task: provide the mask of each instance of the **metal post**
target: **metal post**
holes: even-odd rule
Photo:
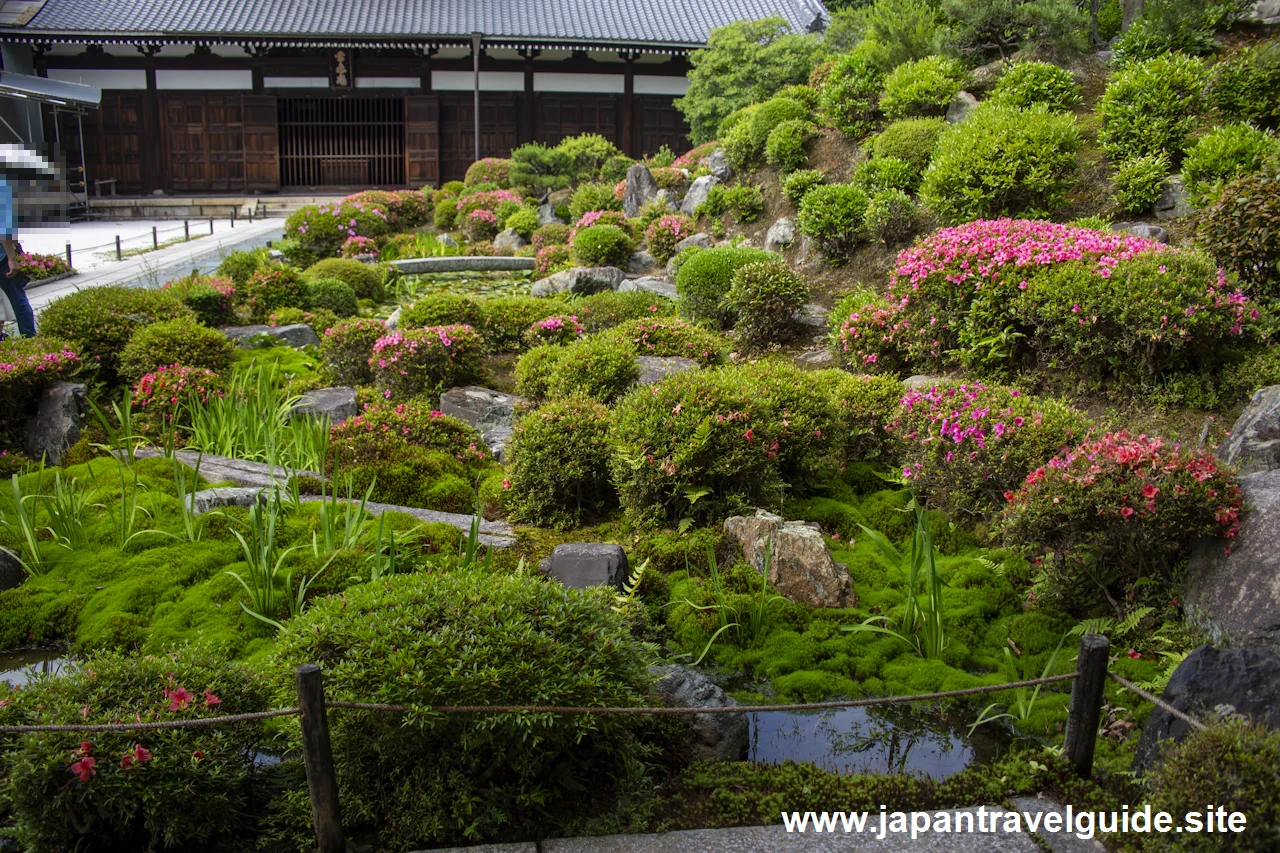
[[[117,261],[122,260],[121,239],[119,235],[116,235],[115,240]]]
[[[303,664],[294,672],[301,718],[302,747],[318,853],[345,853],[346,847],[340,817],[338,794],[327,719],[321,669],[316,664]]]
[[[184,220],[184,240],[189,242],[190,238],[190,225],[189,220]]]
[[[1101,634],[1084,634],[1080,641],[1077,662],[1078,675],[1072,685],[1064,743],[1064,755],[1080,777],[1089,778],[1091,773],[1109,660],[1109,639]]]
[[[249,224],[253,224],[253,207],[249,206],[248,209],[248,220]]]
[[[480,49],[482,37],[482,33],[472,32],[473,69],[473,126],[474,160],[478,162],[481,158],[480,135]]]
[[[153,226],[152,229],[153,245],[153,249],[158,249],[158,237],[157,226]]]
[[[236,214],[235,208],[232,208],[230,216],[230,227],[234,228],[235,224]]]
[[[73,266],[72,261],[72,247],[70,242],[65,243],[65,251],[66,261],[69,268]]]
[[[210,235],[214,235],[214,218],[210,216],[209,221],[210,231]]]

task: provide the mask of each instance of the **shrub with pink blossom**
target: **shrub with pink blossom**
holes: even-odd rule
[[[672,168],[683,169],[695,169],[701,160],[707,157],[720,147],[720,143],[716,139],[702,144],[677,157],[672,164]]]
[[[650,224],[645,231],[646,246],[659,265],[665,265],[675,253],[675,245],[693,234],[695,229],[693,220],[681,214],[669,214],[661,217]]]
[[[566,245],[555,244],[545,246],[537,250],[535,257],[535,270],[542,278],[569,266],[572,254],[571,249]]]
[[[1074,446],[1087,436],[1092,424],[1086,415],[1055,399],[1033,397],[1011,388],[971,382],[911,390],[903,397],[897,415],[887,428],[905,481],[928,497],[930,505],[961,517],[986,516],[999,510],[1005,502],[1004,494],[1022,482],[1027,472],[1039,467],[1065,448]]]
[[[378,249],[376,241],[372,238],[360,236],[354,236],[347,239],[342,245],[340,252],[342,258],[356,258],[360,256],[377,255]]]
[[[552,245],[568,245],[571,240],[573,231],[569,226],[562,223],[555,222],[540,226],[532,233],[531,243],[535,250]]]
[[[7,338],[0,341],[0,423],[25,415],[32,407],[45,384],[55,381],[68,379],[80,370],[82,362],[77,352],[63,343],[45,338]]]
[[[236,287],[231,278],[207,277],[196,274],[167,282],[162,287],[177,292],[185,305],[193,311],[200,322],[208,326],[233,325],[236,321],[234,307],[236,300]]]
[[[373,384],[373,374],[369,362],[375,343],[387,334],[387,329],[382,322],[368,318],[355,318],[339,322],[330,328],[315,331],[322,333],[319,353],[326,379],[335,385],[352,386]]]
[[[400,190],[396,191],[376,190],[368,190],[348,196],[342,202],[350,204],[358,204],[367,209],[377,209],[383,211],[387,217],[388,225],[400,229],[415,228],[430,221],[432,203],[423,190]]]
[[[472,163],[466,172],[464,182],[468,187],[478,184],[491,184],[504,189],[510,187],[510,172],[512,163],[510,159],[486,157]]]
[[[215,372],[206,368],[194,367],[173,364],[160,367],[143,375],[133,387],[133,402],[147,421],[170,424],[191,401],[205,403],[212,396],[223,396],[226,382]]]
[[[1007,505],[999,526],[1003,541],[1033,561],[1044,572],[1038,589],[1070,608],[1082,610],[1104,598],[1113,604],[1135,591],[1134,584],[1143,577],[1153,581],[1161,604],[1169,603],[1169,587],[1176,583],[1180,557],[1194,537],[1209,536],[1225,539],[1227,549],[1238,528],[1242,496],[1233,471],[1206,450],[1185,450],[1158,437],[1134,436],[1122,430],[1057,455],[1030,472],[1020,486],[1006,492]]]
[[[523,198],[518,194],[508,190],[492,190],[470,193],[459,198],[454,203],[459,221],[463,221],[473,210],[484,209],[494,214],[496,221],[498,207],[505,202],[511,202],[517,205],[523,205]]]
[[[681,357],[691,359],[706,368],[724,363],[728,349],[728,342],[721,335],[676,317],[659,317],[655,316],[629,320],[603,332],[602,335],[630,342],[638,355],[660,357]]]
[[[597,224],[612,225],[621,229],[629,235],[631,234],[631,223],[621,211],[609,210],[595,210],[584,213],[577,221],[569,238],[570,245],[572,245],[574,236],[577,232]]]
[[[337,256],[344,242],[350,237],[361,236],[374,238],[386,235],[390,229],[390,217],[383,204],[361,200],[306,206],[296,211],[285,220],[284,234],[287,239],[296,240],[299,246],[308,256],[313,255],[318,259]]]
[[[472,383],[483,378],[484,372],[482,361],[483,341],[470,325],[456,324],[393,332],[378,339],[374,344],[369,366],[373,370],[376,383],[386,398],[405,398],[423,395],[435,397],[448,388]]]
[[[33,282],[74,271],[63,256],[50,254],[32,253],[20,253],[15,266],[16,272],[28,276]]]
[[[534,347],[544,344],[555,344],[560,345],[569,343],[578,339],[584,334],[584,329],[576,315],[553,315],[537,321],[529,326],[524,335],[524,341],[527,347]]]
[[[491,240],[498,232],[498,222],[497,215],[492,211],[481,208],[468,212],[462,219],[462,229],[463,233],[469,241],[476,242]]]

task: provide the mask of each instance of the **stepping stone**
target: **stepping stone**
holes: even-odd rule
[[[596,586],[611,586],[621,592],[629,576],[629,568],[626,555],[622,548],[616,544],[596,543],[572,543],[555,546],[551,556],[542,560],[538,569],[544,574],[560,581],[566,588],[585,589]]]
[[[448,272],[520,271],[535,269],[535,259],[531,257],[445,256],[392,261],[390,265],[405,274],[414,274]]]
[[[618,288],[619,292],[643,291],[672,300],[678,299],[678,294],[675,285],[669,280],[655,276],[642,276],[637,278],[625,280]]]
[[[195,492],[190,498],[193,515],[202,515],[222,507],[233,506],[247,508],[262,501],[267,489],[252,487],[215,487]]]
[[[308,416],[318,418],[328,418],[330,423],[336,425],[358,414],[359,410],[356,389],[352,387],[333,387],[312,390],[302,396],[291,411],[291,416]]]
[[[251,348],[259,336],[266,335],[281,342],[290,347],[297,348],[314,345],[318,346],[320,341],[314,330],[304,324],[291,324],[280,326],[254,325],[221,328],[222,333],[242,348]]]
[[[429,851],[414,851],[410,853],[538,853],[538,846],[532,842],[522,843],[482,845],[466,847],[444,848],[439,848]]]

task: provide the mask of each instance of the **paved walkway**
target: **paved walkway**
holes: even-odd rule
[[[25,251],[64,256],[67,243],[71,244],[73,266],[82,273],[116,263],[115,238],[120,237],[123,252],[151,247],[153,243],[152,228],[157,230],[157,241],[162,244],[185,236],[184,225],[181,219],[133,219],[129,220],[95,220],[45,227],[28,227],[20,229],[18,237]],[[235,235],[250,224],[246,219],[238,219],[233,227],[228,217],[214,217],[212,235],[221,238]],[[211,234],[211,220],[207,217],[189,219],[189,232],[193,243],[207,239]],[[276,219],[277,224],[282,224],[283,219]]]

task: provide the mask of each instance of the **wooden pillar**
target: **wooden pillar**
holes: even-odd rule
[[[154,55],[159,46],[138,46],[145,59],[146,92],[141,100],[140,122],[142,131],[141,146],[141,179],[143,194],[150,194],[158,189],[168,191],[168,160],[163,131],[164,124],[157,87]]]
[[[622,55],[625,59],[624,74],[624,93],[622,98],[620,146],[626,155],[633,158],[638,157],[638,146],[636,142],[637,131],[635,119],[634,66],[635,53],[627,53]]]
[[[302,749],[318,853],[345,853],[346,845],[340,819],[339,798],[331,747],[321,669],[316,664],[303,664],[294,673],[301,719]]]
[[[473,83],[473,125],[474,161],[481,160],[480,111],[480,57],[482,34],[478,32],[472,32]]]
[[[1078,675],[1073,684],[1069,704],[1063,751],[1066,758],[1078,775],[1087,779],[1091,773],[1109,660],[1109,641],[1106,636],[1086,633],[1081,637],[1077,662]]]
[[[524,101],[518,135],[518,142],[522,144],[534,141],[536,137],[536,95],[534,89],[534,70],[533,61],[536,51],[526,50],[522,52],[524,59],[524,88],[523,97]]]

